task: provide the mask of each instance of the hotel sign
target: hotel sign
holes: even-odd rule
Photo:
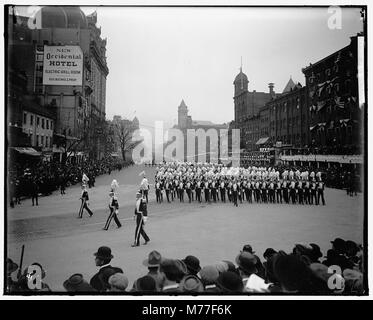
[[[78,86],[82,86],[83,58],[83,52],[79,46],[44,46],[43,75],[43,85],[57,85]]]

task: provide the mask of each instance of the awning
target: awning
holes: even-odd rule
[[[265,138],[261,138],[256,142],[256,146],[257,145],[265,144],[269,139],[269,137],[263,137]]]
[[[111,156],[114,157],[119,157],[118,153],[111,153]]]
[[[24,154],[32,156],[40,156],[41,154],[42,153],[37,151],[33,148],[29,147],[12,147],[13,149],[22,154]]]
[[[310,131],[314,130],[317,126],[317,124],[315,125],[310,127]]]

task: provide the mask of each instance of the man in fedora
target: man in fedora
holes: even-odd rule
[[[162,287],[162,292],[175,293],[180,292],[180,289],[179,284],[181,280],[182,279],[180,270],[180,266],[177,260],[169,259],[165,259],[161,262],[160,267],[160,272],[164,275],[164,279]]]
[[[162,256],[161,255],[158,251],[154,250],[154,251],[150,252],[148,256],[148,258],[143,261],[143,265],[147,267],[148,269],[148,273],[147,275],[151,277],[155,280],[158,292],[161,289],[164,281],[164,275],[159,271],[159,267],[162,260]]]
[[[82,274],[73,274],[70,278],[65,281],[64,281],[63,285],[66,291],[69,292],[95,292],[96,290],[84,279]]]
[[[254,292],[259,293],[268,292],[269,284],[265,283],[264,279],[256,275],[257,271],[258,271],[256,267],[257,261],[256,257],[252,254],[248,252],[242,251],[236,258],[236,263],[238,266],[239,271],[242,278],[243,285],[244,287],[243,292]]]
[[[136,197],[136,202],[135,213],[134,217],[136,220],[135,240],[133,245],[131,246],[134,247],[140,246],[140,235],[144,238],[145,242],[144,244],[147,244],[150,240],[144,229],[144,226],[147,219],[147,205],[145,199],[142,198],[142,194],[139,192],[137,192]]]
[[[197,257],[190,255],[189,255],[184,259],[182,260],[185,264],[187,268],[188,272],[188,274],[197,276],[198,272],[201,270],[200,263],[199,259]]]
[[[117,267],[113,267],[109,264],[113,258],[110,247],[103,246],[98,249],[96,253],[94,253],[96,266],[99,266],[99,271],[91,278],[90,283],[91,286],[98,291],[106,291],[106,289],[110,287],[108,283],[108,278],[113,274],[118,273],[123,273],[122,269]],[[110,270],[112,274],[108,274]]]

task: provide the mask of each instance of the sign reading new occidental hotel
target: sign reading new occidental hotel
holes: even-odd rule
[[[44,46],[43,78],[43,85],[57,85],[80,86],[82,85],[83,57],[82,49],[78,46]]]

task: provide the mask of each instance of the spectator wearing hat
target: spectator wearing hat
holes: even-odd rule
[[[317,244],[313,243],[310,244],[310,245],[312,248],[311,253],[310,251],[309,257],[312,263],[320,263],[320,260],[319,260],[323,255],[321,251],[319,246]]]
[[[340,238],[336,238],[335,240],[331,241],[332,245],[333,250],[334,249],[337,254],[342,254],[342,255],[346,253],[346,241]]]
[[[23,275],[20,278],[18,282],[18,290],[23,291],[36,291],[47,292],[51,292],[51,290],[49,286],[43,281],[46,276],[46,272],[45,270],[40,263],[35,262],[28,267],[24,269]],[[29,281],[30,278],[34,278],[38,276],[35,269],[39,269],[40,271],[41,282],[40,287],[36,286],[32,289],[30,288]],[[31,274],[30,269],[33,269],[32,273]]]
[[[342,269],[342,271],[346,269],[352,269],[354,266],[354,264],[350,261],[343,255],[336,253],[338,252],[333,249],[331,249],[327,251],[326,261],[325,259],[322,263],[327,266],[337,265],[338,266]]]
[[[76,292],[85,293],[83,292],[89,293],[97,291],[84,279],[82,274],[73,274],[70,278],[65,281],[64,281],[63,285],[67,292]]]
[[[180,288],[181,292],[188,293],[199,293],[204,292],[204,288],[203,284],[199,278],[195,275],[189,274],[184,277],[180,283]]]
[[[359,252],[359,248],[357,244],[353,241],[350,240],[346,241],[345,246],[346,258],[347,256],[348,260],[352,262],[353,264],[358,265],[360,261],[360,259],[357,255]]]
[[[281,286],[283,292],[288,293],[311,293],[315,292],[314,287],[313,281],[313,276],[312,272],[305,262],[301,258],[299,255],[289,254],[291,255],[277,255],[274,264],[274,274],[276,278],[279,282]]]
[[[162,260],[162,256],[159,252],[154,250],[154,251],[150,252],[148,256],[148,259],[143,260],[143,265],[147,267],[149,271],[147,275],[152,277],[155,281],[158,292],[162,287],[164,280],[164,275],[159,271],[159,267]]]
[[[180,277],[181,275],[179,263],[175,260],[171,259],[163,259],[160,265],[160,272],[164,274],[164,281],[162,287],[162,292],[170,292],[168,293],[176,292],[180,292],[179,283],[181,279]]]
[[[125,292],[127,287],[128,287],[128,278],[122,273],[116,273],[112,275],[111,275],[108,280],[108,283],[110,287],[108,290],[108,292]]]
[[[269,284],[265,283],[264,279],[256,275],[257,271],[256,265],[257,261],[256,257],[252,254],[248,252],[241,252],[236,258],[236,263],[238,266],[239,271],[242,278],[244,288],[243,291],[246,292],[256,292],[260,293],[264,292],[268,292]]]
[[[363,275],[364,274],[359,271],[350,269],[345,269],[343,272],[343,277],[345,280],[345,292],[349,294],[353,294],[360,295],[364,294],[365,289],[364,291]]]
[[[99,291],[106,291],[110,287],[108,281],[110,276],[116,273],[123,273],[123,270],[117,267],[113,267],[109,264],[113,258],[110,247],[103,246],[98,249],[96,253],[94,253],[96,266],[100,268],[98,272],[92,277],[90,281],[90,285],[94,288]]]
[[[249,244],[243,246],[242,252],[248,252],[253,255],[256,259],[256,261],[257,275],[263,278],[265,277],[265,270],[263,265],[260,259],[256,254],[255,256],[255,251],[253,251],[252,246]]]
[[[345,286],[345,281],[342,275],[329,272],[329,268],[321,263],[312,263],[309,267],[313,273],[315,277],[314,281],[315,287],[314,293],[327,294],[333,293],[334,294],[339,294],[344,292]],[[336,278],[333,281],[333,287],[329,289],[329,279],[332,275]]]
[[[268,261],[268,259],[269,259],[278,252],[272,248],[268,248],[264,251],[263,255],[264,259]]]
[[[188,274],[193,275],[197,275],[200,270],[201,270],[200,263],[199,259],[197,257],[190,255],[189,255],[184,259],[182,260],[185,264],[187,268]]]
[[[199,272],[199,276],[204,286],[204,292],[211,293],[215,293],[220,291],[216,285],[216,282],[219,276],[219,272],[217,267],[214,265],[210,265],[202,268]]]
[[[217,286],[219,289],[221,293],[239,293],[243,292],[243,285],[242,278],[237,274],[233,272],[229,271],[225,271],[220,274],[216,281]]]
[[[11,260],[13,259],[7,258],[7,284],[6,282],[7,288],[7,292],[12,292],[17,290],[17,282],[12,279],[12,273],[18,270],[18,265]]]
[[[132,292],[138,292],[147,293],[156,292],[158,291],[157,288],[156,282],[153,277],[147,275],[145,276],[140,278],[136,280],[133,287]]]

